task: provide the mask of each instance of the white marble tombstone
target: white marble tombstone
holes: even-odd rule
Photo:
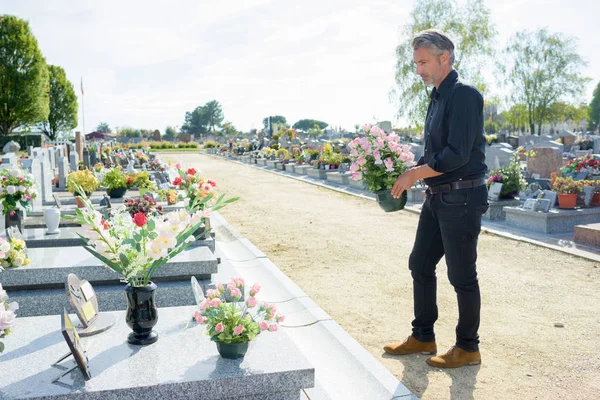
[[[66,189],[66,183],[67,177],[69,173],[69,164],[66,158],[67,157],[60,157],[58,160],[59,188],[62,189]]]
[[[71,171],[77,171],[78,169],[78,165],[79,159],[78,155],[75,151],[71,151],[69,156],[70,164]]]
[[[35,188],[38,194],[32,202],[32,211],[38,211],[42,209],[43,200],[42,191],[42,168],[39,159],[34,158],[32,159],[26,159],[21,162],[23,169],[32,174],[34,178],[35,182]]]

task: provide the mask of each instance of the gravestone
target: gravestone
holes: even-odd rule
[[[519,136],[518,139],[518,146],[522,146],[525,147],[533,145],[540,142],[541,140],[540,136],[534,135],[525,135],[523,136]]]
[[[88,169],[90,169],[90,154],[88,150],[84,148],[83,153],[83,160],[84,166]]]
[[[498,201],[501,191],[503,184],[498,182],[494,182],[490,187],[488,193],[488,200],[494,201]]]
[[[486,148],[486,163],[489,169],[499,168],[503,166],[509,166],[511,158],[513,154],[513,151],[508,149],[503,146],[492,145],[492,146]]]
[[[50,168],[54,171],[57,167],[56,148],[49,148],[47,149],[48,153],[48,157],[50,162]]]
[[[549,200],[550,202],[550,207],[555,207],[556,205],[558,194],[555,192],[548,190],[543,190],[543,198]]]
[[[10,168],[11,167],[17,166],[17,158],[16,154],[11,152],[12,153],[7,153],[3,155],[2,160],[2,167]]]
[[[533,211],[537,211],[538,205],[537,199],[527,199],[524,204],[523,207],[524,210]]]
[[[42,209],[43,199],[42,200],[41,190],[42,174],[41,165],[39,159],[24,159],[21,163],[22,167],[29,173],[33,175],[38,195],[32,202],[32,210],[37,211]]]
[[[11,140],[4,145],[3,150],[4,153],[15,153],[20,150],[21,147],[19,143],[16,142]]]
[[[39,159],[40,161],[42,176],[40,188],[43,202],[52,202],[52,180],[55,178],[53,170],[50,165],[50,161],[45,157]]]
[[[28,156],[31,157],[32,157],[33,150],[33,146],[28,146],[27,148]]]
[[[77,153],[75,152],[71,152],[69,157],[70,163],[70,167],[71,171],[76,171],[78,170],[78,166],[79,158]]]
[[[536,199],[538,203],[537,207],[538,211],[541,211],[545,213],[549,212],[549,211],[552,206],[551,200],[543,198],[540,198]]]
[[[67,178],[67,177],[69,173],[69,164],[66,158],[67,157],[60,157],[58,160],[59,188],[62,189],[66,189],[67,185],[66,186]]]
[[[423,155],[423,145],[416,145],[410,144],[411,148],[410,151],[414,154],[414,158],[415,162],[419,160]]]
[[[535,153],[535,157],[529,157],[527,163],[527,167],[531,174],[539,174],[541,178],[550,178],[551,173],[559,171],[563,163],[562,156],[555,148],[532,148]]]
[[[77,130],[75,140],[76,152],[78,156],[78,159],[81,160],[83,159],[83,135],[78,131]]]

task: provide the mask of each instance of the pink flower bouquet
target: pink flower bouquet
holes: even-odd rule
[[[255,296],[260,291],[260,287],[257,283],[251,287],[248,298],[244,301],[242,291],[244,287],[244,278],[234,278],[225,286],[218,282],[216,289],[207,291],[207,296],[200,304],[200,310],[194,313],[194,317],[199,324],[205,324],[207,333],[212,341],[224,343],[245,343],[254,339],[260,331],[276,332],[279,328],[279,323],[284,321],[284,316],[277,313],[277,306],[263,302],[258,302]],[[226,297],[230,298],[232,302],[226,303]]]
[[[399,136],[394,133],[386,134],[381,128],[365,125],[363,128],[365,135],[354,139],[348,144],[351,150],[350,157],[351,163],[350,170],[353,180],[362,180],[371,192],[376,192],[387,189],[391,189],[396,179],[410,167],[415,165],[414,155],[410,150],[410,145],[401,145]]]

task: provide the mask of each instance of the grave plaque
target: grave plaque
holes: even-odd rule
[[[583,180],[587,178],[588,176],[588,172],[586,171],[580,171],[579,174],[578,172],[574,178],[575,181]]]
[[[88,360],[80,338],[75,328],[70,319],[65,308],[61,316],[62,333],[71,353],[75,360],[86,381],[92,378],[88,368]]]
[[[60,209],[61,209],[62,205],[61,201],[59,197],[56,193],[53,193],[53,197],[57,208]]]
[[[199,307],[201,303],[205,298],[203,291],[196,278],[192,276],[191,279],[191,283],[195,299],[196,302]]]
[[[549,200],[550,202],[550,208],[555,207],[556,205],[557,197],[557,193],[549,190],[544,190],[543,193],[543,198]]]
[[[551,200],[544,198],[538,198],[537,201],[538,205],[537,207],[538,211],[541,211],[545,213],[549,212],[550,208],[552,207],[552,203]]]
[[[538,200],[536,199],[527,199],[524,204],[523,207],[524,210],[533,211],[537,211],[538,207]]]
[[[494,201],[498,201],[501,191],[502,187],[502,183],[496,182],[494,182],[491,186],[488,193],[488,200]]]

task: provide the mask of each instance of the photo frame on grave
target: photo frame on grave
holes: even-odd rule
[[[52,194],[53,197],[57,208],[60,209],[62,208],[62,204],[60,199],[58,195],[55,193]]]
[[[537,210],[546,213],[548,213],[550,209],[552,206],[551,200],[544,198],[538,198],[537,201]]]
[[[76,362],[77,366],[83,374],[85,380],[89,380],[91,376],[88,366],[88,360],[81,340],[65,308],[63,312],[61,316],[61,330],[66,343],[67,343],[68,347]]]
[[[538,208],[538,200],[536,199],[527,199],[524,204],[523,207],[524,210],[536,212]]]
[[[26,243],[23,238],[21,231],[19,230],[17,226],[11,226],[6,229],[6,235],[9,242],[13,242],[15,240],[22,240],[24,244],[23,246],[23,250],[26,254],[27,252],[27,248]]]
[[[103,197],[106,204],[106,208],[109,209],[113,208],[112,207],[111,200],[110,202],[110,197],[106,194],[104,194]]]
[[[98,299],[94,289],[90,282],[86,280],[80,280],[76,275],[71,273],[67,277],[65,284],[65,289],[68,301],[74,310],[78,320],[74,324],[80,336],[85,337],[94,335],[105,331],[114,326],[116,319],[114,315],[109,313],[99,313]]]
[[[488,191],[488,200],[494,201],[498,201],[499,199],[502,187],[502,183],[497,182],[493,182]]]
[[[557,205],[557,201],[558,195],[557,193],[550,190],[544,190],[543,193],[543,199],[548,199],[550,202],[550,208],[554,207]]]

